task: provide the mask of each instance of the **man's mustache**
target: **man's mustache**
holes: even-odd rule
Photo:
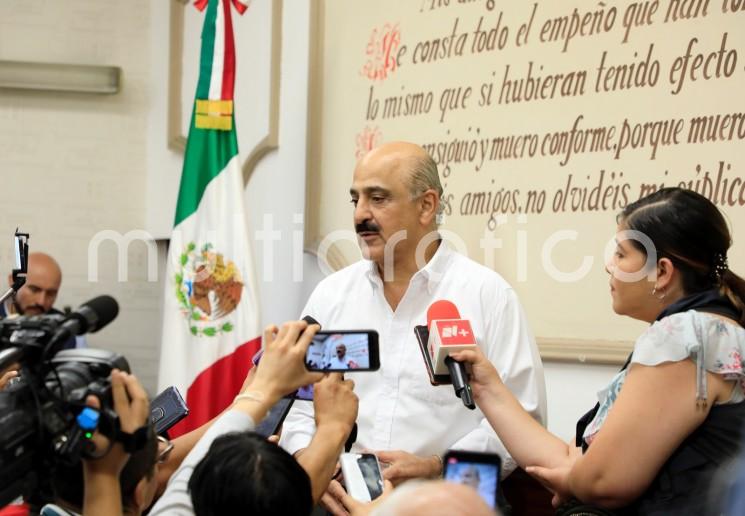
[[[355,224],[355,230],[357,234],[365,232],[377,233],[380,231],[380,227],[373,223],[369,221],[364,221],[358,224]]]

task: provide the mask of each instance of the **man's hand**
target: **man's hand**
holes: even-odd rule
[[[147,394],[142,386],[135,376],[118,370],[113,370],[111,374],[111,385],[114,411],[118,414],[121,431],[132,433],[147,423],[149,414],[149,403]],[[98,450],[110,448],[104,457],[96,459],[88,459],[83,462],[88,473],[104,474],[118,477],[129,457],[121,444],[116,442],[109,446],[106,438],[96,433],[93,440]],[[87,404],[94,408],[99,409],[99,401],[91,395],[87,400]]]
[[[0,391],[4,389],[9,383],[12,379],[18,377],[19,373],[15,370],[11,370],[4,373],[0,374]]]
[[[359,502],[348,494],[341,485],[340,483],[334,480],[329,487],[328,493],[341,503],[346,512],[352,516],[365,516],[369,514],[385,500],[393,489],[393,486],[390,481],[384,481],[384,487],[383,494],[371,502],[367,503]]]
[[[407,452],[398,451],[379,451],[375,453],[381,464],[384,479],[391,481],[394,486],[412,478],[433,478],[439,476],[442,471],[442,463],[438,457],[434,456],[423,458]]]
[[[345,441],[350,433],[357,418],[359,400],[353,391],[355,383],[351,380],[343,380],[342,373],[331,373],[314,385],[314,398],[313,403],[317,428],[325,427],[336,428],[343,433]]]
[[[109,446],[106,438],[97,433],[94,438],[97,449],[109,449],[102,458],[83,460],[83,468],[85,485],[83,515],[108,514],[114,516],[122,514],[122,508],[119,475],[129,459],[129,454],[124,449],[121,443],[116,442]],[[134,376],[114,369],[111,374],[111,386],[114,409],[119,417],[120,428],[130,434],[147,423],[149,415],[149,402],[145,390]],[[91,395],[86,402],[94,408],[99,408],[100,402]]]
[[[19,373],[20,365],[21,364],[15,363],[0,371],[0,391],[2,391],[9,383],[11,379],[18,377]]]

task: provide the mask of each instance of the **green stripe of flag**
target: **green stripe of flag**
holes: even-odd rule
[[[174,225],[177,226],[197,210],[207,185],[224,169],[232,157],[238,154],[238,150],[234,117],[231,131],[196,128],[194,124],[196,106],[195,104],[192,114],[185,155]],[[207,99],[209,94],[209,85],[211,76],[215,36],[215,22],[219,1],[210,0],[203,30],[199,80],[196,95],[196,99]]]
[[[217,9],[219,5],[219,1],[210,0],[207,8],[201,37],[202,41],[200,60],[200,71],[196,94],[196,99],[208,99],[213,63],[216,27]]]

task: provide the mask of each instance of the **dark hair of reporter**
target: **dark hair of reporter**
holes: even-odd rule
[[[687,295],[693,294],[717,287],[722,295],[726,296],[740,314],[738,322],[745,327],[745,280],[730,270],[727,261],[727,252],[732,242],[728,226],[720,210],[705,197],[693,191],[674,187],[661,189],[627,206],[618,217],[618,222],[628,229],[637,231],[647,236],[655,246],[658,259],[664,257],[671,260],[682,276],[682,287]],[[632,238],[633,245],[646,254],[643,244]]]
[[[267,514],[307,515],[312,511],[313,505],[310,478],[291,455],[277,445],[269,443],[261,436],[248,432],[226,434],[215,439],[206,455],[195,467],[188,485],[196,516],[214,516],[228,514],[243,514],[262,515]]]
[[[158,448],[158,441],[153,427],[149,424],[148,438],[143,448],[131,454],[120,475],[120,485],[122,500],[122,506],[126,508],[134,504],[134,492],[139,482],[144,478],[151,479],[155,472]],[[76,509],[82,509],[84,496],[84,480],[82,462],[71,465],[58,464],[53,473],[53,486],[57,500]]]

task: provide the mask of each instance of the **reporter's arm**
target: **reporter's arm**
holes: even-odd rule
[[[113,475],[109,474],[92,472],[87,468],[84,467],[84,495],[83,516],[96,516],[105,515],[118,516],[123,514],[119,474]]]
[[[211,426],[224,414],[233,407],[230,405],[222,412],[203,425],[191,431],[172,440],[173,448],[166,462],[159,465],[157,476],[157,485],[155,499],[156,501],[162,495],[166,488],[168,482],[173,474],[179,467],[184,459],[192,450],[196,444],[204,435]],[[247,391],[255,375],[256,367],[252,367],[249,371],[239,392],[243,392]],[[273,330],[277,327],[271,326]]]
[[[314,503],[319,501],[325,492],[336,469],[338,457],[343,451],[345,442],[349,435],[356,420],[358,405],[358,400],[353,391],[353,383],[350,379],[343,382],[341,373],[333,373],[314,385],[314,402],[316,422],[316,432],[307,448],[297,455],[296,459],[310,477],[312,486],[312,492]]]
[[[314,504],[319,501],[325,492],[336,470],[338,457],[344,450],[344,446],[348,433],[341,427],[335,427],[327,425],[319,427],[308,447],[296,455],[296,460],[308,475],[311,481],[312,493]]]
[[[96,434],[94,441],[99,449],[109,449],[103,457],[83,460],[84,490],[83,515],[122,515],[122,502],[119,476],[130,456],[120,442],[115,442],[109,446],[106,438]],[[121,431],[132,433],[146,424],[149,413],[149,402],[145,390],[134,376],[114,369],[111,374],[111,390],[114,409],[118,413]],[[98,409],[98,400],[91,396],[88,404]]]
[[[488,382],[491,386],[498,381],[515,403],[510,403],[506,408],[520,414],[520,421],[516,427],[518,435],[525,424],[535,434],[549,438],[555,443],[548,432],[541,431],[546,419],[546,396],[542,365],[526,316],[513,289],[497,285],[494,292],[487,290],[482,295],[485,318],[480,350],[490,369]],[[503,475],[510,473],[515,467],[516,463],[523,467],[537,463],[532,455],[522,458],[514,456],[514,452],[521,455],[518,445],[526,438],[510,439],[508,443],[502,433],[506,428],[497,428],[487,415],[489,401],[478,405],[485,417],[473,430],[454,443],[450,448],[483,451],[498,453],[503,459],[502,468]],[[478,382],[472,382],[475,399],[480,394]],[[526,414],[533,422],[521,419]],[[553,449],[548,451],[549,457],[555,453]],[[559,447],[560,452],[566,449]]]
[[[471,383],[476,403],[510,455],[518,465],[524,468],[528,466],[559,467],[572,457],[570,447],[548,431],[526,411],[517,399],[502,381],[493,365],[489,362],[481,350],[451,353],[456,360],[471,363],[472,371]],[[462,439],[456,446],[462,444]]]
[[[304,321],[285,323],[279,331],[275,326],[267,327],[264,334],[265,352],[252,381],[245,383],[241,393],[228,411],[221,415],[215,423],[205,430],[202,436],[171,477],[165,492],[155,505],[150,514],[191,514],[193,510],[188,490],[188,483],[194,468],[207,452],[215,438],[228,432],[251,430],[255,428],[255,424],[263,419],[269,410],[281,397],[303,385],[314,382],[323,375],[310,373],[304,369],[305,353],[318,326],[310,327]]]
[[[618,396],[603,425],[586,453],[575,465],[569,474],[570,491],[581,500],[609,507],[618,507],[628,504],[642,494],[651,483],[665,462],[680,445],[705,419],[712,405],[726,399],[731,391],[731,383],[726,382],[718,375],[706,372],[710,404],[705,407],[697,407],[694,399],[696,374],[695,365],[690,359],[651,366],[632,364]]]

